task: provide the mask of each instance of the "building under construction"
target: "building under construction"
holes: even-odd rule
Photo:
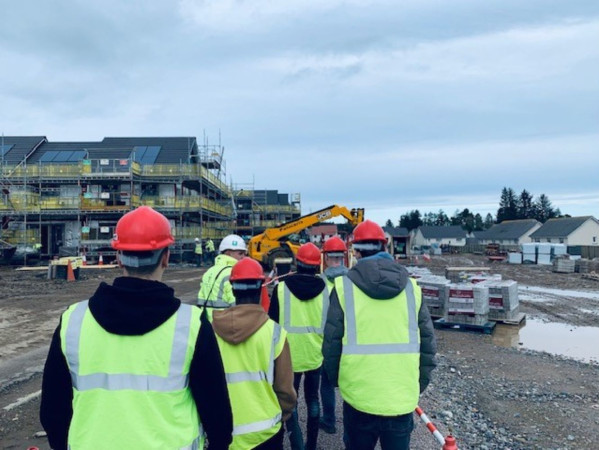
[[[237,185],[233,191],[236,222],[235,231],[238,235],[248,238],[262,232],[267,228],[276,227],[283,223],[299,218],[301,215],[300,194],[294,194],[280,193],[276,190],[256,190],[251,186],[244,186],[243,188]]]
[[[1,179],[0,214],[2,218],[2,241],[5,249],[12,246],[22,253],[23,264],[36,257],[49,258],[59,254],[85,254],[91,260],[115,255],[110,245],[116,223],[124,213],[140,205],[149,205],[164,214],[171,222],[177,242],[172,252],[173,256],[183,258],[189,248],[190,255],[195,237],[218,239],[235,230],[232,190],[226,185],[222,146],[198,143],[195,137],[105,138],[99,142],[50,142],[44,137],[3,137],[0,146]]]

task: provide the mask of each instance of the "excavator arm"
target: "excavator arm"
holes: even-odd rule
[[[298,233],[318,223],[340,216],[345,217],[349,223],[355,226],[364,220],[364,209],[349,209],[343,206],[333,205],[330,206],[288,222],[276,227],[266,229],[263,233],[253,237],[250,241],[248,250],[249,256],[266,265],[272,267],[275,257],[294,256],[299,246],[289,242],[284,242],[286,237],[292,234]]]

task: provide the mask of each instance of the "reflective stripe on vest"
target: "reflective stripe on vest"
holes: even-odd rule
[[[212,308],[216,308],[225,309],[234,305],[223,300],[224,288],[225,283],[229,281],[231,275],[225,275],[221,280],[216,300],[205,300],[199,304],[206,307]]]
[[[274,380],[274,364],[276,347],[280,339],[281,329],[280,324],[274,323],[272,343],[269,362],[268,373],[262,371],[256,372],[244,372],[226,373],[226,380],[229,384],[241,382],[252,381],[257,382],[262,381],[266,381],[270,384],[273,384]],[[243,434],[242,432],[237,434]]]
[[[345,299],[346,319],[347,325],[346,334],[347,344],[343,345],[342,354],[384,354],[407,353],[417,353],[420,351],[418,323],[416,311],[416,301],[412,282],[408,280],[405,290],[407,298],[409,343],[403,343],[363,344],[358,344],[357,333],[353,284],[347,276],[343,276],[343,294]]]
[[[88,300],[78,303],[71,315],[66,332],[65,355],[69,364],[73,387],[79,391],[84,391],[98,388],[112,391],[128,389],[139,391],[167,391],[180,390],[186,388],[188,384],[188,376],[180,373],[185,361],[190,325],[192,314],[190,305],[181,304],[177,313],[175,329],[168,376],[125,374],[96,373],[87,375],[79,375],[79,344],[83,319],[88,307]]]
[[[234,426],[232,435],[239,435],[267,430],[275,426],[281,421],[282,415],[279,413],[273,418],[258,422],[251,423],[242,425]]]
[[[310,333],[323,334],[329,306],[329,290],[325,287],[321,293],[323,297],[322,316],[320,327],[317,328],[312,326],[304,327],[295,327],[291,326],[291,292],[285,283],[283,287],[284,291],[284,327],[287,332],[298,334],[306,334]]]

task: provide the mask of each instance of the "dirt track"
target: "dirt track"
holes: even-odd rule
[[[421,404],[445,435],[450,428],[457,437],[461,449],[526,449],[530,448],[557,449],[593,449],[599,441],[599,397],[597,385],[599,366],[544,353],[510,348],[499,347],[494,344],[496,336],[450,330],[437,330],[440,364],[430,388],[423,396]],[[17,272],[9,268],[0,268],[0,448],[22,449],[31,446],[48,449],[45,438],[35,438],[34,434],[42,430],[38,420],[40,373],[47,346],[60,314],[68,304],[90,296],[101,280],[110,281],[119,274],[118,270],[98,270],[82,272],[81,280],[74,283],[46,280],[45,272]],[[525,286],[549,288],[543,301],[521,300],[521,309],[531,319],[538,318],[550,322],[568,323],[577,326],[598,326],[599,302],[592,297],[598,292],[599,282],[582,279],[579,274],[553,274],[550,267],[508,265],[503,263],[490,263],[480,256],[451,256],[435,257],[428,265],[434,273],[443,274],[446,266],[489,266],[492,273],[501,273],[504,279],[518,280],[522,298],[527,298]],[[164,280],[174,288],[178,297],[191,302],[196,295],[201,275],[195,267],[170,267]],[[422,426],[418,428],[412,447],[418,449],[437,448]],[[339,432],[337,436],[324,436],[320,443],[323,449],[342,448]],[[32,396],[20,405],[15,403],[26,396]],[[555,292],[551,290],[569,290],[573,292]],[[585,298],[583,292],[588,292],[592,298]]]

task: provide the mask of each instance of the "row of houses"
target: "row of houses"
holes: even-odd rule
[[[507,249],[517,249],[523,243],[557,243],[569,246],[592,246],[599,245],[599,221],[592,216],[581,216],[550,219],[544,224],[533,219],[506,221],[496,224],[486,231],[476,231],[469,234],[459,226],[422,226],[410,232],[405,228],[395,227],[385,227],[385,231],[392,236],[409,238],[409,248],[416,249],[442,247],[462,247],[469,243],[484,245],[491,244],[498,244]]]
[[[273,190],[238,189],[227,184],[222,146],[198,142],[195,137],[107,137],[100,141],[70,142],[53,142],[42,136],[17,137],[3,136],[0,142],[0,240],[14,246],[38,249],[42,256],[51,257],[65,248],[95,256],[102,252],[111,252],[110,243],[117,220],[126,212],[140,205],[149,205],[164,214],[171,222],[179,247],[191,246],[196,237],[218,239],[232,232],[251,235],[275,222],[284,222],[301,216],[299,195],[290,196]]]

